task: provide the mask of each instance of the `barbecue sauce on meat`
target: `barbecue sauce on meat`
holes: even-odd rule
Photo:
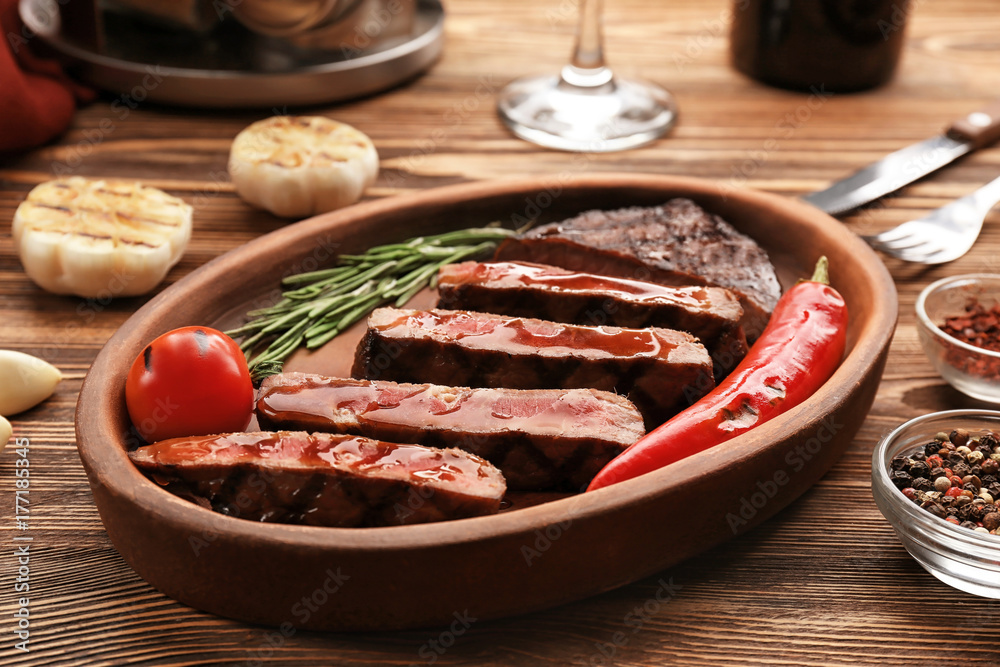
[[[743,310],[736,295],[724,288],[698,285],[666,286],[644,281],[571,271],[551,266],[520,262],[465,262],[442,267],[438,274],[438,309],[474,311],[514,317],[526,317],[587,326],[615,326],[629,328],[657,327],[688,332],[701,340],[712,357],[716,381],[726,376],[744,357],[748,348],[741,322]]]
[[[534,351],[544,356],[562,355],[562,349],[585,350],[592,356],[653,357],[667,356],[681,344],[671,341],[651,330],[628,330],[615,327],[584,327],[524,318],[503,319],[499,318],[473,317],[460,311],[415,311],[402,315],[394,322],[383,328],[383,332],[392,337],[394,329],[417,328],[466,342],[471,348],[494,349],[516,346]]]
[[[384,442],[358,436],[284,431],[276,432],[239,433],[171,439],[130,451],[130,459],[146,474],[190,499],[204,501],[215,511],[250,520],[336,527],[400,525],[492,514],[498,510],[506,488],[501,472],[485,460],[463,451]],[[421,502],[410,502],[415,495]]]
[[[499,316],[478,312],[437,310],[425,311],[378,308],[369,317],[367,331],[356,351],[352,374],[356,378],[475,387],[524,389],[589,388],[625,394],[643,415],[646,427],[651,429],[705,394],[714,386],[712,361],[705,347],[689,333],[653,327],[643,329],[571,325],[529,318]]]
[[[512,280],[526,286],[541,286],[558,290],[604,292],[607,296],[626,295],[656,302],[676,302],[691,308],[706,309],[710,307],[705,286],[676,287],[670,288],[652,283],[608,276],[561,270],[556,267],[517,262],[465,262],[460,264],[450,265],[442,273],[442,279],[448,284],[459,284],[469,282],[493,282],[500,283]]]
[[[511,490],[579,490],[611,459],[640,438],[645,432],[641,415],[629,401],[612,393],[586,389],[554,389],[526,390],[471,388],[334,378],[290,372],[266,379],[256,405],[259,422],[269,428],[288,428],[358,434],[382,440],[464,449],[486,459],[501,469]]]

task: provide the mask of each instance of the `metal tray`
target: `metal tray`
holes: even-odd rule
[[[364,44],[365,48],[304,52],[290,47],[280,39],[254,35],[233,21],[225,21],[208,36],[162,28],[125,15],[104,15],[104,43],[101,49],[87,47],[65,35],[59,20],[52,20],[52,0],[20,0],[19,7],[24,24],[57,53],[74,75],[93,86],[121,94],[133,102],[151,101],[185,106],[231,108],[300,106],[335,102],[380,92],[417,76],[435,63],[443,48],[444,10],[439,0],[417,0],[413,30],[408,38],[390,43]]]

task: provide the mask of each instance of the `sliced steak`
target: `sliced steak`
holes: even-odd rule
[[[746,354],[747,344],[740,322],[743,312],[737,297],[724,288],[701,286],[669,286],[643,281],[571,271],[551,266],[518,262],[465,262],[443,266],[438,273],[438,308],[469,310],[524,317],[539,317],[560,322],[589,325],[608,325],[633,328],[656,327],[675,329],[691,333],[704,344],[713,360],[717,381],[733,369]]]
[[[171,439],[143,447],[128,453],[134,464],[157,482],[176,485],[219,512],[251,520],[336,527],[383,526],[422,523],[497,513],[506,488],[501,472],[485,460],[464,451],[395,444],[355,436],[298,432],[258,432]]]
[[[531,390],[449,387],[430,384],[401,384],[393,382],[333,378],[297,373],[269,376],[262,384],[256,406],[258,421],[264,428],[308,430],[355,434],[382,440],[440,447],[457,447],[487,459],[501,470],[510,490],[560,490],[581,491],[604,465],[645,434],[641,413],[626,399],[613,393],[588,389],[545,389]]]
[[[647,428],[654,427],[705,394],[714,386],[711,360],[704,346],[689,334],[668,329],[644,328],[593,327],[464,311],[436,310],[421,311],[378,308],[369,317],[367,331],[358,347],[352,372],[353,377],[460,386],[524,389],[549,388],[594,388],[626,395],[642,413]]]
[[[710,214],[690,200],[677,198],[657,207],[635,207],[609,211],[589,211],[561,222],[543,225],[501,245],[495,255],[497,260],[521,260],[558,266],[569,269],[649,281],[671,285],[709,284],[728,288],[737,294],[744,309],[744,328],[751,341],[760,335],[780,295],[780,287],[773,267],[765,251],[752,239],[740,233],[718,216]]]

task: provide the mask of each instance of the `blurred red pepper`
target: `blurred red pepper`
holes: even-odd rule
[[[841,295],[828,284],[828,265],[826,257],[820,257],[812,280],[801,281],[786,292],[775,307],[766,329],[740,364],[710,393],[645,436],[605,466],[592,481],[587,490],[591,491],[647,473],[731,439],[773,418],[808,399],[833,373],[840,364],[845,349],[848,317],[846,304]]]

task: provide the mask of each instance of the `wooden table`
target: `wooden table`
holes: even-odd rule
[[[0,665],[215,664],[412,665],[469,665],[1000,664],[1000,603],[951,590],[926,573],[908,556],[873,503],[869,486],[869,454],[880,435],[904,420],[930,411],[978,405],[947,386],[926,361],[917,340],[912,304],[922,285],[949,274],[998,270],[1000,213],[993,213],[975,249],[956,262],[935,269],[887,261],[899,288],[900,318],[886,373],[870,415],[841,462],[800,500],[755,530],[684,564],[613,592],[540,613],[474,625],[441,654],[434,650],[441,631],[346,635],[299,632],[290,637],[186,608],[150,588],[123,561],[107,540],[74,445],[73,411],[82,379],[102,344],[145,300],[138,298],[100,302],[46,295],[24,276],[7,227],[0,227],[0,347],[34,353],[56,364],[67,377],[51,400],[13,419],[16,436],[31,441],[31,653],[15,651],[14,456],[10,448],[0,461]],[[607,53],[618,71],[659,81],[675,92],[682,120],[670,136],[648,148],[610,155],[576,155],[542,150],[513,138],[503,129],[494,111],[494,94],[517,75],[555,71],[566,60],[574,31],[576,3],[478,0],[450,0],[445,56],[425,77],[383,95],[316,111],[352,124],[372,136],[382,157],[382,174],[368,196],[381,197],[462,181],[597,170],[694,175],[793,196],[808,193],[904,145],[931,136],[952,120],[984,105],[1000,90],[1000,19],[993,0],[915,1],[902,68],[892,83],[871,93],[817,99],[764,87],[738,75],[727,64],[726,0],[617,0],[606,7]],[[55,143],[0,162],[0,219],[9,220],[28,190],[63,165],[83,176],[139,178],[196,204],[196,229],[190,249],[166,281],[171,283],[213,258],[284,223],[239,201],[228,182],[225,165],[232,136],[268,112],[191,111],[143,104],[123,117],[110,95],[79,111],[71,130]],[[1000,147],[981,151],[845,222],[859,233],[915,217],[974,189],[1000,173]],[[654,602],[664,582],[674,588],[669,603]]]

